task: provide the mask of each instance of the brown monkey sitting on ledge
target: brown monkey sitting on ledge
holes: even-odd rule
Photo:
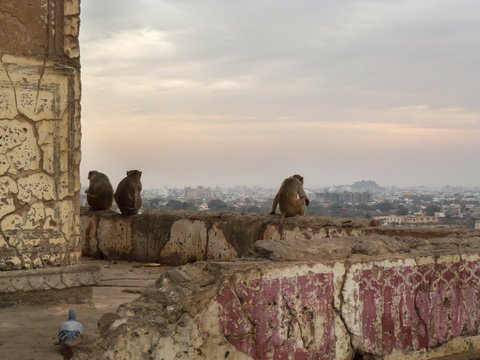
[[[137,170],[129,170],[126,177],[118,184],[116,191],[114,195],[115,201],[121,213],[125,215],[132,215],[137,214],[142,204],[142,201],[140,193],[142,189],[142,185],[140,179],[142,172]]]
[[[106,210],[111,208],[113,201],[113,188],[107,176],[100,172],[92,170],[88,174],[88,178],[90,181],[89,188],[85,191],[87,198],[88,205],[91,211]]]
[[[280,235],[282,237],[283,228],[286,217],[292,217],[298,215],[305,215],[306,211],[306,206],[308,206],[310,202],[303,188],[303,176],[296,174],[283,181],[280,188],[273,201],[270,214],[275,214],[277,206],[278,204],[281,212]]]

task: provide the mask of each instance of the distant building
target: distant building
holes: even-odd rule
[[[208,205],[205,201],[203,202],[202,203],[202,204],[198,206],[198,210],[203,211],[208,211],[209,209]]]
[[[384,225],[397,224],[411,225],[412,224],[419,224],[438,223],[438,217],[432,216],[427,216],[405,215],[390,215],[388,216],[381,216],[375,217],[375,219],[381,221]]]
[[[480,220],[476,220],[474,224],[474,228],[476,229],[480,229]]]
[[[345,203],[358,204],[364,204],[368,203],[372,201],[372,194],[369,192],[354,192],[344,191],[342,192],[327,192],[315,193],[315,199],[321,201],[333,203],[341,202]]]
[[[194,188],[190,187],[185,188],[185,192],[184,196],[186,201],[191,200],[204,200],[208,201],[213,199],[212,190],[208,187],[199,186]]]

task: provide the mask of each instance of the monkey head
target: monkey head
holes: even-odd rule
[[[89,181],[97,172],[98,171],[93,170],[91,171],[89,171],[88,176]]]
[[[301,175],[297,174],[296,174],[291,177],[298,179],[302,184],[304,183],[303,178]]]
[[[130,170],[128,171],[127,172],[127,176],[130,177],[140,179],[142,172],[138,170]]]

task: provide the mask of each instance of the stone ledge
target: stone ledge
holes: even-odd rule
[[[135,216],[124,216],[112,211],[89,212],[87,208],[81,208],[81,240],[84,255],[99,258],[157,262],[172,265],[182,265],[190,262],[209,260],[228,260],[257,253],[273,259],[283,252],[283,260],[294,260],[308,255],[313,259],[340,259],[354,255],[358,257],[379,255],[400,257],[427,255],[449,250],[454,254],[460,247],[466,252],[480,250],[477,245],[480,232],[475,230],[412,228],[388,228],[379,226],[377,222],[363,219],[347,219],[310,216],[287,218],[282,242],[278,231],[280,215],[249,213],[219,213],[192,211],[175,211],[151,210]],[[296,247],[300,239],[303,245]]]
[[[194,211],[178,211],[150,210],[138,215],[124,216],[112,211],[89,212],[87,207],[81,209],[81,241],[84,255],[99,258],[158,262],[173,265],[182,265],[190,262],[206,260],[226,260],[240,257],[251,253],[254,249],[254,243],[258,240],[281,238],[278,232],[280,215],[249,213],[234,213],[228,212],[218,213]],[[365,234],[366,229],[378,226],[378,222],[361,219],[344,219],[307,216],[303,217],[287,218],[284,229],[284,239],[312,239],[337,238],[344,236],[357,236]]]
[[[71,266],[39,269],[33,270],[24,270],[4,271],[0,272],[0,294],[23,292],[51,290],[53,289],[58,290],[76,287],[87,286],[91,286],[97,284],[99,280],[100,268],[98,265],[73,265]]]

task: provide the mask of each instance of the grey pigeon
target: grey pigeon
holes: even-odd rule
[[[76,320],[76,312],[72,308],[69,312],[69,319],[61,324],[59,328],[58,338],[60,343],[64,343],[68,341],[72,340],[79,335],[83,333],[83,325]]]

